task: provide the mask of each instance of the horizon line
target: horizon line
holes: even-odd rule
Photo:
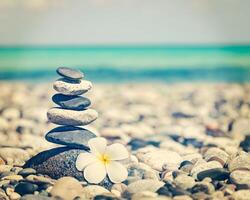
[[[211,48],[220,48],[241,47],[250,47],[250,42],[248,43],[197,43],[186,43],[182,44],[178,43],[174,44],[173,43],[169,43],[157,44],[159,43],[151,44],[41,44],[21,45],[1,45],[0,43],[0,49],[17,48],[45,48],[202,48],[206,47]]]

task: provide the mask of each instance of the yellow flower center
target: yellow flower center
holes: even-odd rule
[[[111,160],[110,161],[110,157],[106,154],[102,154],[102,156],[101,154],[99,158],[102,163],[106,165],[107,164],[109,164]]]

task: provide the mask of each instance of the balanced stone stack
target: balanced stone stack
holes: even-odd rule
[[[51,130],[46,136],[46,139],[51,142],[68,146],[69,147],[83,148],[87,149],[87,143],[89,139],[90,139],[96,136],[92,133],[86,129],[84,129],[77,126],[82,126],[87,125],[97,119],[98,115],[96,111],[92,109],[88,109],[91,103],[89,99],[79,95],[81,95],[89,91],[92,87],[92,83],[86,80],[82,80],[84,76],[82,72],[77,70],[70,69],[70,68],[61,67],[57,69],[57,73],[63,77],[54,82],[54,89],[60,93],[55,94],[52,98],[53,102],[61,107],[50,108],[47,114],[48,118],[50,122],[60,125],[64,125]]]
[[[46,174],[55,179],[65,176],[72,176],[80,180],[83,180],[82,172],[78,171],[75,166],[75,162],[78,155],[89,150],[88,141],[92,138],[96,137],[96,135],[90,131],[78,126],[86,126],[98,118],[98,114],[95,110],[87,108],[92,104],[89,99],[79,95],[81,95],[89,91],[92,87],[91,81],[83,80],[84,74],[80,71],[69,68],[59,67],[56,72],[63,77],[55,81],[53,87],[58,93],[52,97],[53,102],[59,107],[54,107],[48,110],[47,115],[49,121],[55,124],[60,125],[47,133],[45,137],[47,141],[65,146],[63,147],[59,147],[39,153],[28,161],[25,165],[25,167],[30,167],[36,169],[38,173]]]

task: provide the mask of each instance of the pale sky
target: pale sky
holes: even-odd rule
[[[250,0],[0,0],[0,45],[39,45],[96,44],[175,44],[192,43],[190,44],[203,43],[250,43]]]

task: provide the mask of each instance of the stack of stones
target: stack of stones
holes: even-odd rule
[[[79,95],[81,95],[89,91],[92,87],[91,81],[83,80],[84,74],[80,71],[69,68],[59,67],[56,72],[63,77],[55,81],[53,87],[58,93],[52,97],[53,102],[59,106],[49,109],[47,113],[48,119],[51,122],[60,126],[57,127],[48,132],[45,137],[47,141],[57,144],[64,145],[63,147],[56,147],[56,148],[41,152],[27,161],[24,167],[30,167],[34,169],[39,173],[46,174],[52,178],[57,179],[66,176],[71,176],[76,178],[79,180],[84,180],[82,173],[77,170],[75,166],[75,162],[79,154],[89,150],[88,141],[92,138],[96,137],[96,135],[90,131],[78,126],[86,126],[98,118],[98,114],[95,110],[87,108],[92,104],[89,99]]]
[[[88,109],[91,103],[89,99],[79,95],[81,95],[89,91],[92,87],[92,83],[86,80],[82,80],[84,76],[82,72],[77,70],[74,70],[70,68],[61,67],[57,69],[57,73],[63,77],[55,81],[53,86],[56,91],[59,92],[52,97],[53,102],[61,107],[50,108],[47,113],[48,119],[51,122],[58,125],[63,125],[56,128],[52,130],[46,135],[46,139],[50,142],[65,145],[69,147],[78,148],[83,148],[87,149],[87,143],[89,139],[90,139],[96,136],[91,132],[86,129],[81,128],[78,126],[84,126],[89,124],[98,118],[98,113],[92,109]]]

